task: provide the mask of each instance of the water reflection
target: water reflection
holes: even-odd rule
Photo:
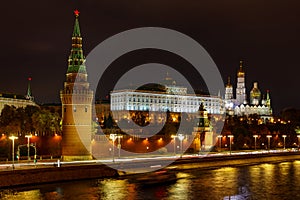
[[[189,191],[191,190],[192,180],[192,175],[190,174],[184,173],[180,173],[180,171],[177,175],[178,179],[179,178],[177,182],[173,185],[172,184],[168,191],[169,195],[167,199],[174,200],[174,199],[183,200],[188,199],[189,195]]]
[[[100,180],[98,186],[99,192],[101,199],[107,200],[116,199],[121,199],[119,200],[128,199],[134,199],[134,193],[135,189],[133,184],[128,184],[127,180],[119,180],[111,179],[108,179],[104,180]]]
[[[40,190],[36,189],[33,190],[25,191],[18,192],[14,190],[5,190],[1,192],[0,198],[4,200],[30,200],[41,199],[42,193],[41,195]]]
[[[170,184],[155,185],[151,187],[142,187],[138,184],[129,180],[132,178],[124,179],[108,179],[98,180],[76,181],[72,182],[51,184],[21,188],[0,190],[0,199],[28,200],[53,199],[102,199],[107,200],[116,199],[120,200],[149,199],[179,200],[188,199],[207,199],[211,200],[218,199],[236,199],[240,200],[245,199],[300,199],[300,160],[293,162],[286,162],[275,164],[261,164],[252,166],[238,167],[229,167],[212,170],[199,170],[195,169],[188,171],[177,173],[178,181]]]

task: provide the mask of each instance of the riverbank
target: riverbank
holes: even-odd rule
[[[91,179],[114,177],[121,175],[128,176],[133,174],[123,173],[107,166],[108,165],[97,163],[91,163],[87,164],[77,164],[69,165],[65,164],[61,167],[55,167],[51,166],[40,168],[22,169],[6,171],[0,171],[0,188],[27,185],[32,185],[57,182]],[[282,153],[253,154],[218,156],[192,157],[184,157],[171,163],[167,168],[177,171],[192,170],[196,169],[201,170],[212,169],[224,167],[229,167],[260,164],[261,163],[271,163],[300,160],[300,152],[280,152]],[[124,171],[130,169],[137,172],[142,167],[147,168],[147,167],[163,165],[166,162],[171,162],[167,159],[158,158],[153,160],[146,160],[117,162],[113,164],[111,162],[110,166],[121,169],[117,166],[122,166]]]
[[[229,156],[209,157],[205,157],[201,159],[181,159],[169,166],[169,168],[182,171],[182,170],[186,170],[199,169],[199,170],[214,169],[224,167],[234,167],[254,165],[264,163],[276,163],[292,161],[299,160],[300,162],[300,152],[282,152],[280,153],[253,154],[239,155]]]
[[[117,170],[111,168],[103,164],[86,164],[82,165],[74,166],[50,167],[40,168],[26,169],[6,171],[0,171],[0,188],[5,187],[19,186],[24,185],[39,184],[57,182],[69,181],[87,179],[91,179],[111,177],[117,177],[118,175]]]

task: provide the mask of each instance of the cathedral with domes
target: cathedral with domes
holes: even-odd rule
[[[250,97],[248,102],[247,97],[245,82],[245,72],[243,67],[243,63],[244,62],[240,61],[240,66],[237,75],[236,98],[234,98],[233,90],[234,92],[233,86],[230,81],[230,77],[228,78],[228,82],[225,89],[225,106],[227,114],[231,115],[242,116],[246,116],[254,114],[260,115],[259,116],[264,119],[270,119],[272,115],[271,101],[269,92],[267,89],[266,95],[262,95],[261,91],[260,91],[258,86],[258,82],[254,82],[252,90],[250,92]]]

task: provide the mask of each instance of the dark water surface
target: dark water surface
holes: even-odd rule
[[[168,200],[205,199],[211,200],[232,199],[242,200],[243,199],[272,199],[276,200],[291,199],[300,199],[300,161],[295,161],[291,162],[285,162],[274,164],[262,164],[250,166],[238,167],[229,167],[211,170],[195,170],[180,172],[176,175],[180,178],[174,183],[149,187],[145,188],[127,179],[105,179],[97,180],[77,181],[34,186],[22,188],[0,190],[0,199],[28,200],[47,199],[110,199],[122,200],[139,199],[163,199]]]

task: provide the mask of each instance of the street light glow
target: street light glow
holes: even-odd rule
[[[282,136],[284,139],[284,150],[285,148],[285,137],[286,139],[287,135],[282,135]]]
[[[232,138],[235,136],[233,135],[228,135],[228,136],[230,139],[230,156],[231,154],[231,148]]]
[[[255,151],[256,149],[256,142],[258,135],[253,135],[253,136],[255,140]]]
[[[19,138],[15,136],[11,136],[8,138],[12,140],[12,167],[14,171],[14,140]]]
[[[270,138],[273,136],[270,135],[265,136],[268,138],[268,148],[270,151]]]
[[[25,136],[27,139],[27,147],[28,153],[27,151],[28,160],[29,162],[30,158],[30,139],[32,136],[32,134],[28,135],[25,135]]]
[[[222,135],[218,135],[217,137],[219,138],[219,142],[220,152],[222,148]]]
[[[113,156],[112,154],[113,158],[113,162],[115,162],[114,155],[114,147],[115,139],[117,138],[117,134],[110,134],[110,139],[112,139],[113,143],[112,150],[113,154],[112,152]]]
[[[183,143],[182,142],[184,138],[184,135],[182,134],[178,134],[178,137],[181,143],[180,142],[181,146],[181,153],[180,157],[182,158],[183,150]]]

